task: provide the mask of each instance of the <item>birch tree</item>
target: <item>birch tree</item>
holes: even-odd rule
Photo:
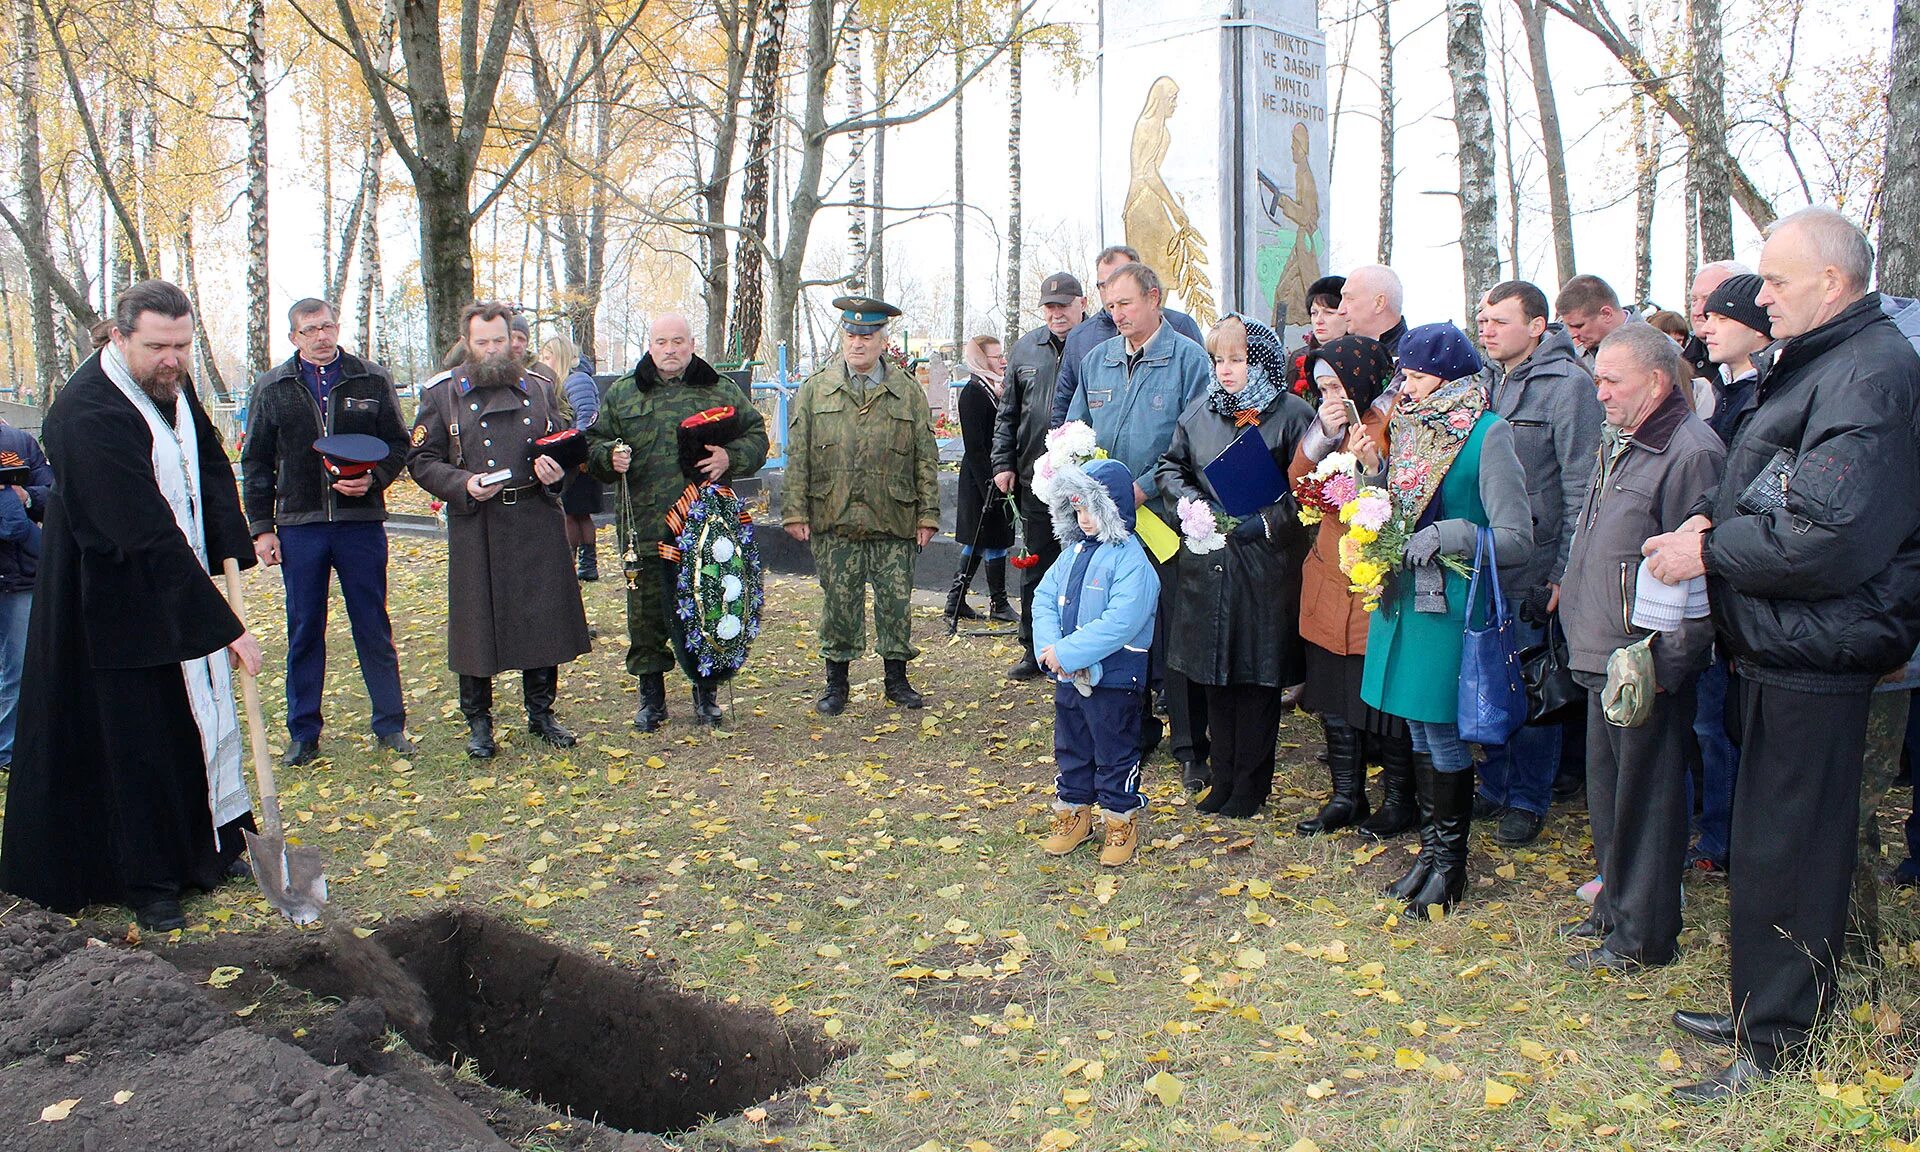
[[[1920,296],[1920,243],[1912,223],[1920,218],[1920,0],[1898,0],[1895,6],[1887,104],[1889,130],[1886,138],[1885,169],[1878,234],[1877,279],[1881,290],[1903,296]]]
[[[1479,0],[1448,0],[1447,64],[1453,92],[1462,229],[1461,238],[1465,316],[1473,317],[1480,297],[1500,280],[1495,173],[1495,145],[1486,72],[1483,13]]]
[[[1723,91],[1721,6],[1718,0],[1688,0],[1690,43],[1690,99],[1697,126],[1688,148],[1687,179],[1691,194],[1697,201],[1700,257],[1709,262],[1733,259],[1733,244],[1727,150],[1727,130]]]
[[[1391,266],[1394,235],[1394,193],[1396,178],[1394,155],[1395,127],[1394,48],[1388,0],[1378,0],[1376,10],[1379,38],[1379,84],[1380,162],[1377,253],[1377,263]]]

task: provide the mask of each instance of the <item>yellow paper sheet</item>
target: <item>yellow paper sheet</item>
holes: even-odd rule
[[[1136,533],[1144,546],[1160,563],[1165,563],[1177,552],[1179,545],[1179,536],[1147,506],[1141,506],[1136,509]]]

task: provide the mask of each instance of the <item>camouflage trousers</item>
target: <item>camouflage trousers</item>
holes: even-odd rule
[[[910,639],[910,599],[916,550],[914,540],[891,537],[857,539],[817,532],[811,538],[812,551],[824,599],[819,631],[823,659],[833,662],[851,662],[865,652],[865,591],[872,586],[877,650],[884,659],[910,660],[919,654]]]
[[[686,665],[683,627],[676,613],[679,565],[653,555],[654,544],[641,545],[637,571],[633,572],[633,584],[626,592],[628,646],[625,663],[628,674],[637,676],[667,672],[677,664]]]

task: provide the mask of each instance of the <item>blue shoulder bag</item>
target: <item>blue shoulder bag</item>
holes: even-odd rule
[[[1464,742],[1503,746],[1526,721],[1527,703],[1514,621],[1501,590],[1495,566],[1493,537],[1490,528],[1477,526],[1474,561],[1469,587],[1464,627],[1457,711],[1459,738]],[[1484,625],[1476,627],[1483,576],[1492,593]]]

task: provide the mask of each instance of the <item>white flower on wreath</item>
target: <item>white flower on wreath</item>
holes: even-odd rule
[[[738,575],[727,573],[722,578],[722,596],[723,602],[731,602],[740,598],[743,592],[743,584]]]
[[[712,551],[714,560],[719,563],[727,563],[732,559],[736,551],[734,544],[730,539],[723,537],[713,542]]]
[[[718,622],[715,631],[718,638],[724,641],[729,641],[738,637],[743,629],[743,623],[740,617],[731,613],[722,616]]]

